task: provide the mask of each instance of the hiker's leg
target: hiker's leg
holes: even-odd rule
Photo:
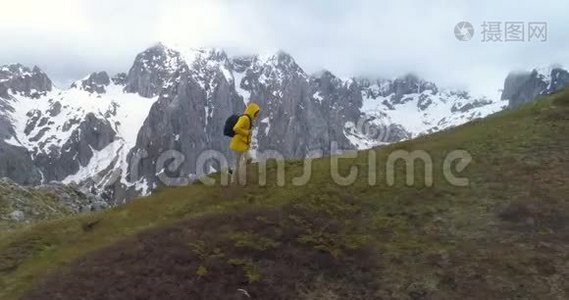
[[[249,156],[248,151],[241,153],[240,159],[239,161],[238,180],[240,185],[245,185],[247,180],[247,160]]]
[[[242,152],[235,151],[233,152],[234,156],[234,167],[231,176],[231,182],[232,184],[237,183],[238,174],[240,169],[240,164],[242,153]]]

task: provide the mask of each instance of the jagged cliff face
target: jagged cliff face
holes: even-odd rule
[[[503,92],[501,98],[504,100],[508,100],[511,107],[519,106],[532,100],[539,96],[550,94],[561,89],[569,84],[569,72],[559,67],[554,67],[548,68],[535,69],[530,72],[519,72],[509,74],[505,81]]]
[[[195,165],[197,157],[206,150],[216,150],[228,155],[225,139],[221,137],[222,127],[226,117],[243,109],[243,104],[231,88],[231,84],[218,68],[210,68],[204,78],[197,78],[186,64],[175,73],[169,81],[154,104],[137,137],[136,145],[130,155],[139,155],[141,159],[130,164],[130,170],[136,169],[137,173],[132,180],[141,180],[155,187],[158,183],[156,176],[165,166],[156,161],[169,150],[183,155],[183,163],[179,169],[170,172],[170,176],[180,176],[187,178],[192,174],[196,174]],[[206,85],[212,89],[205,89]]]
[[[361,115],[362,97],[359,86],[352,80],[345,81],[338,78],[329,72],[325,71],[318,76],[311,77],[309,80],[308,95],[308,109],[304,110],[306,124],[309,128],[309,140],[306,141],[307,149],[322,149],[326,152],[329,152],[330,142],[337,142],[339,149],[354,149],[355,145],[351,144],[349,140],[344,133],[344,128],[346,123],[351,122],[357,123]],[[311,127],[310,120],[317,119],[319,121],[317,126]]]
[[[20,64],[13,64],[0,67],[0,97],[5,98],[9,98],[8,92],[21,95],[32,98],[38,98],[47,92],[52,90],[52,83],[48,76],[44,73],[36,66],[30,69]]]
[[[342,149],[354,149],[343,133],[343,126],[348,121],[354,121],[358,118],[361,105],[361,96],[357,87],[350,82],[344,82],[327,71],[318,76],[310,76],[303,71],[289,55],[283,52],[279,52],[263,61],[257,58],[252,58],[248,67],[238,69],[236,78],[241,79],[239,85],[244,101],[251,99],[259,104],[262,108],[257,128],[258,151],[277,150],[287,157],[304,157],[308,152],[320,150],[325,153],[330,151],[331,142],[337,142]]]
[[[0,67],[0,177],[9,177],[21,184],[36,184],[40,183],[41,178],[39,169],[35,165],[28,150],[20,145],[17,140],[12,114],[15,110],[14,105],[17,100],[14,95],[31,99],[37,99],[52,90],[52,84],[47,75],[36,67],[32,69],[27,68],[19,64],[11,65]]]
[[[253,152],[260,159],[272,149],[289,158],[301,158],[307,155],[326,154],[334,150],[362,149],[389,143],[440,130],[478,118],[501,109],[506,102],[474,97],[465,92],[440,89],[435,84],[410,75],[392,80],[361,78],[344,80],[327,71],[312,75],[305,72],[290,55],[281,51],[267,57],[254,56],[230,57],[222,50],[214,49],[175,50],[159,44],[137,55],[129,72],[110,76],[105,72],[96,72],[72,84],[68,90],[55,90],[46,75],[36,68],[30,70],[20,66],[4,67],[0,79],[0,121],[7,125],[0,128],[0,150],[7,154],[0,157],[0,176],[10,177],[21,183],[34,184],[56,181],[66,183],[76,182],[103,196],[111,203],[119,203],[134,196],[147,193],[164,183],[163,177],[180,179],[169,184],[184,184],[201,172],[207,173],[220,168],[218,163],[210,162],[198,169],[198,161],[207,150],[223,155],[231,164],[232,156],[227,146],[229,140],[221,134],[225,119],[233,113],[241,114],[249,101],[256,101],[262,109],[255,125]],[[172,165],[172,159],[177,159],[178,165]]]

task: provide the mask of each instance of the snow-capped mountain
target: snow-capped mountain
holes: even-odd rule
[[[217,155],[232,159],[222,129],[226,118],[233,113],[242,113],[247,102],[251,99],[263,107],[255,131],[254,150],[260,158],[274,150],[287,158],[299,158],[316,153],[325,154],[336,150],[363,149],[394,142],[441,130],[496,112],[507,106],[509,101],[470,96],[467,92],[443,89],[412,74],[396,79],[340,78],[327,71],[308,75],[289,54],[281,51],[269,56],[230,57],[221,49],[179,49],[158,44],[137,55],[128,73],[121,73],[111,77],[105,72],[92,73],[65,89],[54,87],[47,75],[36,67],[30,69],[20,65],[0,66],[0,152],[0,177],[5,176],[23,184],[36,184],[54,181],[66,183],[77,182],[104,196],[111,202],[117,203],[151,191],[170,178],[178,178],[173,184],[183,184],[201,173],[219,169],[219,165],[207,159]]]
[[[79,81],[73,83],[69,89],[61,90],[53,86],[45,74],[37,68],[30,70],[22,66],[13,65],[2,68],[6,77],[0,84],[6,91],[0,102],[7,108],[3,112],[8,130],[1,142],[19,156],[29,162],[25,167],[13,164],[13,156],[5,156],[8,165],[0,170],[7,170],[6,176],[24,184],[36,184],[54,181],[66,183],[76,182],[83,183],[87,180],[96,182],[93,187],[101,188],[99,175],[111,175],[115,178],[125,178],[126,158],[129,150],[135,146],[137,133],[157,97],[147,98],[131,93],[124,92],[124,74],[119,74],[111,80],[105,72],[94,73]],[[14,88],[13,80],[24,82],[21,89]],[[23,180],[10,174],[11,169],[17,174],[25,174]],[[21,70],[8,74],[8,70]],[[39,87],[38,80],[42,82]]]
[[[359,145],[363,148],[376,145],[373,140],[369,142],[366,138],[375,138],[381,142],[392,142],[400,140],[406,131],[406,138],[410,138],[431,133],[462,124],[474,119],[483,117],[501,110],[508,105],[507,101],[494,100],[486,97],[473,97],[468,92],[448,89],[440,89],[434,83],[425,81],[414,75],[407,75],[393,80],[382,79],[371,81],[367,79],[359,79],[358,83],[361,88],[363,103],[360,111],[368,117],[369,125],[361,122],[366,118],[360,118],[360,124],[347,123],[347,131],[363,133],[368,130],[368,134],[363,137],[353,134],[351,140],[354,144]]]
[[[551,67],[540,68],[536,68],[528,72],[514,72],[509,74],[505,81],[501,99],[509,101],[510,106],[515,107],[532,100],[539,96],[550,94],[568,85],[569,85],[569,72],[566,70],[558,66],[549,66]]]

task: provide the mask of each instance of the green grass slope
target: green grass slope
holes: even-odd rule
[[[340,168],[345,175],[352,166],[359,170],[358,180],[350,186],[341,186],[332,182],[329,159],[314,160],[310,183],[301,187],[290,184],[292,178],[303,173],[302,161],[286,162],[287,185],[278,187],[274,176],[276,165],[270,165],[267,186],[252,184],[246,187],[208,187],[200,184],[163,190],[125,206],[101,212],[61,219],[11,231],[0,235],[0,299],[440,299],[569,299],[569,138],[569,91],[565,90],[511,112],[505,112],[444,132],[375,150],[377,184],[369,186],[369,152],[360,152],[357,158],[341,160]],[[429,153],[433,161],[433,186],[425,186],[424,164],[417,164],[415,185],[406,186],[403,163],[397,163],[394,186],[387,185],[385,166],[388,156],[396,150],[421,150]],[[469,179],[469,186],[460,187],[450,184],[443,175],[443,159],[455,149],[467,150],[473,160],[459,175]],[[259,174],[251,170],[250,179],[253,183]]]

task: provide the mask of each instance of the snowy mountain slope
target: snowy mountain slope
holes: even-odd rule
[[[136,94],[122,92],[125,86],[112,84],[106,87],[107,91],[104,95],[96,95],[72,89],[68,91],[67,100],[71,100],[75,104],[74,113],[74,118],[85,118],[87,113],[95,113],[97,117],[107,120],[112,125],[116,135],[114,140],[103,148],[95,150],[93,156],[86,165],[82,165],[77,173],[71,174],[62,180],[64,183],[71,182],[81,182],[105,170],[111,166],[113,170],[117,168],[121,170],[120,177],[122,180],[126,175],[121,172],[126,171],[127,157],[129,150],[135,146],[138,132],[147,116],[151,106],[156,101],[157,97],[149,98],[142,97]],[[77,103],[80,101],[85,101],[88,103]],[[71,103],[69,107],[74,107]],[[76,115],[81,113],[81,117]]]
[[[10,119],[14,135],[5,141],[17,147],[25,148],[41,173],[41,183],[56,181],[67,183],[81,183],[88,179],[93,180],[102,170],[126,165],[127,153],[135,144],[138,131],[156,98],[145,98],[138,95],[123,92],[124,86],[111,82],[105,72],[91,74],[84,79],[74,83],[71,88],[64,90],[54,88],[35,97],[27,97],[25,93],[9,91],[8,96],[11,109],[6,115]]]
[[[508,105],[508,101],[490,99],[486,97],[472,97],[468,92],[439,88],[433,83],[424,81],[413,75],[408,75],[392,80],[382,79],[372,80],[359,78],[357,82],[361,88],[362,99],[361,116],[357,123],[349,122],[345,124],[345,133],[353,144],[361,148],[368,148],[431,133],[462,124],[477,118],[483,117],[501,110]]]
[[[501,110],[507,105],[507,101],[493,100],[486,98],[475,99],[470,97],[467,93],[445,90],[436,93],[430,90],[419,93],[406,94],[402,101],[395,103],[391,100],[391,95],[387,97],[369,98],[364,98],[362,111],[367,113],[372,112],[381,112],[387,117],[387,123],[392,123],[399,124],[414,137],[419,135],[426,134],[441,130],[450,127],[462,124],[476,118],[483,117],[487,115]]]

